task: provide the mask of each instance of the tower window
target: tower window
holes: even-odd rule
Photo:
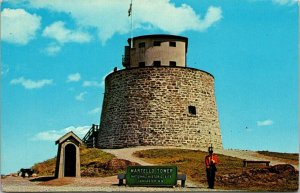
[[[171,67],[176,67],[176,61],[170,61],[169,64]]]
[[[189,114],[194,115],[196,115],[196,107],[194,106],[188,106],[188,108]]]
[[[144,48],[145,46],[145,42],[140,42],[139,44],[139,48]]]
[[[161,66],[161,61],[154,61],[153,64],[153,66],[157,67]]]
[[[139,67],[145,67],[145,62],[139,62]]]
[[[153,44],[153,46],[161,46],[161,42],[159,41],[154,41]]]
[[[176,47],[176,42],[172,41],[170,41],[169,44],[170,47]]]

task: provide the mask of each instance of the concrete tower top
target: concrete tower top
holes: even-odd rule
[[[188,38],[181,36],[170,35],[160,34],[153,35],[149,35],[139,36],[133,38],[133,45],[131,49],[131,38],[128,39],[128,46],[125,46],[125,52],[123,58],[122,63],[125,68],[130,68],[150,66],[156,66],[154,67],[163,66],[170,66],[174,67],[178,66],[182,67],[186,67],[186,56],[188,44]]]

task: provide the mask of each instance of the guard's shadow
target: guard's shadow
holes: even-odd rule
[[[43,176],[45,177],[40,177],[29,180],[32,182],[40,182],[49,181],[55,179],[55,177],[53,176]]]

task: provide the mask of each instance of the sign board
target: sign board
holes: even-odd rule
[[[126,170],[126,185],[133,186],[175,186],[177,183],[177,167],[175,166],[128,166]]]

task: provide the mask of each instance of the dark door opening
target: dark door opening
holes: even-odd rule
[[[76,177],[76,147],[72,144],[67,144],[65,148],[65,159],[64,176],[67,177]]]

